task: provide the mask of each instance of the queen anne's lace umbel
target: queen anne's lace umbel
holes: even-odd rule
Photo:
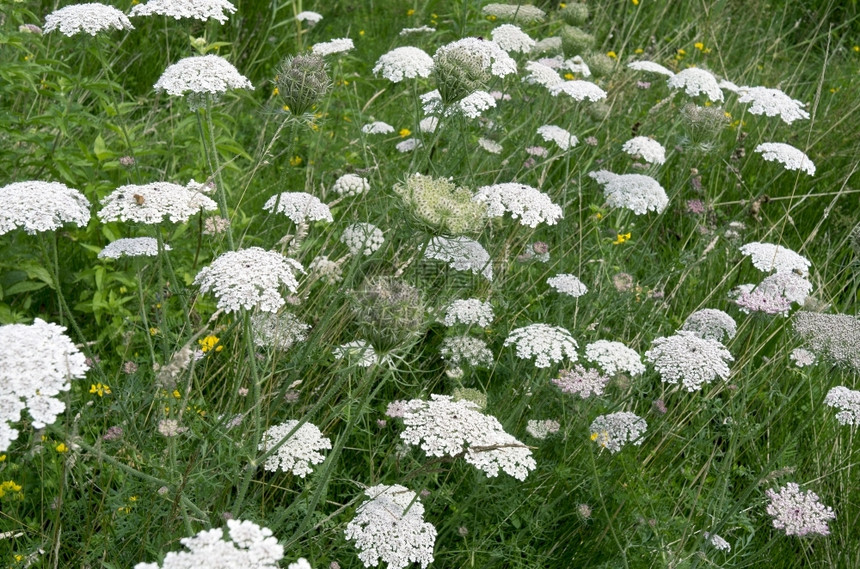
[[[503,77],[517,72],[516,62],[495,42],[482,40],[474,37],[467,37],[442,46],[434,54],[433,58],[435,62],[450,52],[462,51],[479,59],[481,68],[488,71],[494,76]]]
[[[388,569],[404,569],[412,563],[419,563],[423,569],[433,562],[433,551],[437,533],[435,527],[423,519],[425,510],[415,493],[400,485],[380,485],[367,488],[364,493],[369,499],[357,508],[355,517],[347,525],[345,532],[346,539],[354,542],[359,551],[359,559],[364,563],[365,567],[378,566],[381,561],[387,563]]]
[[[559,73],[552,68],[540,62],[531,61],[526,64],[525,69],[527,73],[523,79],[523,81],[529,84],[537,84],[547,88],[560,84],[564,82]]]
[[[506,52],[528,53],[535,46],[535,41],[524,32],[518,26],[510,24],[503,24],[494,29],[491,33],[493,41]]]
[[[631,139],[624,143],[621,150],[633,156],[638,156],[647,162],[653,164],[662,165],[666,161],[665,149],[660,143],[653,139],[643,136],[639,136]]]
[[[611,376],[621,372],[627,372],[633,377],[644,373],[645,368],[638,353],[620,342],[603,340],[598,340],[587,345],[585,349],[585,357],[588,361],[595,362],[606,374]]]
[[[222,24],[228,19],[227,13],[233,14],[236,10],[234,5],[227,0],[150,0],[144,4],[133,5],[130,16],[144,16],[161,15],[177,19],[190,18],[205,21],[212,19]]]
[[[304,192],[285,192],[269,198],[263,207],[266,211],[282,213],[296,224],[307,223],[311,221],[333,221],[333,217],[328,206],[320,201],[317,197]]]
[[[556,326],[541,323],[537,323],[513,330],[505,340],[504,347],[515,345],[517,356],[522,359],[529,359],[535,356],[535,366],[539,368],[545,368],[562,361],[565,357],[572,361],[576,361],[577,357],[576,350],[578,346],[576,341],[566,329]]]
[[[711,102],[722,102],[724,98],[717,79],[714,75],[704,69],[694,68],[687,68],[669,78],[667,82],[669,87],[673,89],[684,89],[687,95],[693,97],[703,93]]]
[[[338,38],[326,42],[318,43],[312,46],[312,53],[316,55],[325,56],[345,52],[354,49],[354,43],[352,39],[348,38]]]
[[[367,192],[370,188],[369,182],[364,178],[355,174],[345,174],[336,180],[332,188],[337,193],[340,195],[349,196],[355,196]]]
[[[702,338],[692,332],[682,330],[671,336],[658,338],[653,341],[652,348],[645,353],[645,357],[659,372],[664,383],[675,384],[681,383],[686,390],[691,392],[701,389],[704,384],[712,382],[716,378],[727,379],[730,372],[727,362],[733,361],[733,357],[721,343],[715,340]]]
[[[588,289],[586,285],[582,283],[580,279],[571,274],[560,274],[547,279],[547,284],[553,288],[558,292],[572,297],[577,298],[587,293]]]
[[[711,339],[721,342],[732,339],[735,335],[737,330],[737,325],[734,319],[724,311],[716,309],[702,309],[691,314],[685,321],[680,330],[690,331],[695,333],[702,338]]]
[[[598,416],[590,425],[591,438],[602,447],[607,449],[613,454],[619,452],[623,446],[628,442],[636,446],[642,445],[642,434],[647,430],[647,424],[644,419],[630,412],[619,412]]]
[[[238,311],[242,308],[249,310],[256,308],[265,312],[275,312],[286,303],[280,292],[280,286],[284,284],[291,293],[297,292],[298,286],[296,274],[305,272],[301,264],[274,251],[268,251],[258,247],[224,253],[215,259],[210,266],[200,270],[193,283],[199,285],[202,293],[213,292],[218,299],[218,308],[228,312]]]
[[[450,364],[456,367],[464,365],[469,365],[477,367],[488,367],[492,365],[493,361],[493,354],[489,349],[485,341],[479,338],[475,338],[470,336],[456,336],[445,338],[442,342],[440,351],[443,358]]]
[[[433,60],[428,54],[419,48],[410,46],[406,46],[393,49],[380,57],[372,70],[374,74],[380,74],[386,79],[394,83],[398,83],[404,80],[419,77],[429,77],[434,65]]]
[[[651,177],[639,174],[629,174],[619,175],[603,170],[593,172],[588,175],[604,186],[604,194],[607,204],[612,207],[620,207],[628,209],[639,215],[643,215],[649,211],[662,212],[668,204],[668,197],[665,191],[657,181]]]
[[[750,87],[744,86],[737,88],[739,103],[752,103],[748,110],[753,115],[779,116],[785,123],[790,124],[796,120],[807,119],[811,116],[803,108],[805,103],[792,99],[781,90],[762,87]]]
[[[188,551],[168,552],[162,563],[137,563],[133,569],[175,569],[206,568],[278,569],[278,563],[284,556],[284,549],[273,536],[271,530],[248,521],[236,520],[227,520],[228,536],[226,540],[222,529],[203,530],[194,536],[181,539],[180,543],[186,547]]]
[[[657,63],[649,61],[637,61],[628,63],[627,67],[634,70],[655,73],[667,76],[668,77],[672,77],[676,74],[664,66]]]
[[[0,236],[17,228],[23,228],[29,234],[58,229],[65,223],[74,223],[82,228],[89,222],[91,204],[83,194],[75,189],[69,188],[62,183],[38,181],[24,181],[10,184],[0,188]]]
[[[184,222],[202,209],[206,211],[213,211],[218,208],[217,203],[194,188],[199,186],[192,181],[187,187],[167,182],[158,182],[142,185],[127,185],[119,187],[101,200],[103,207],[96,215],[104,222],[117,221],[150,224],[159,224],[167,217],[171,222]]]
[[[537,132],[546,142],[552,141],[563,151],[565,151],[572,147],[576,146],[579,142],[577,137],[573,135],[567,130],[555,125],[545,125],[538,127]]]
[[[82,32],[95,36],[98,32],[106,30],[130,30],[134,28],[124,13],[117,9],[100,3],[85,3],[66,6],[53,12],[46,17],[43,33],[47,33],[58,30],[63,34],[70,37]]]
[[[110,258],[117,259],[123,256],[158,256],[158,249],[156,239],[149,237],[142,237],[138,238],[121,238],[109,244],[98,254],[98,258]],[[170,246],[165,244],[165,251],[171,250]]]
[[[757,242],[753,242],[743,245],[740,249],[741,253],[751,259],[753,266],[764,272],[781,272],[796,271],[804,276],[808,275],[811,262],[801,255],[780,245]]]
[[[463,271],[470,271],[474,274],[481,274],[492,282],[493,272],[489,254],[476,240],[461,236],[450,238],[440,236],[432,238],[425,252],[425,258],[447,262],[452,269]]]
[[[363,133],[368,134],[390,134],[395,131],[394,127],[387,123],[380,121],[375,121],[364,125],[361,129]]]
[[[309,325],[301,321],[293,314],[288,312],[278,313],[261,312],[254,314],[251,318],[251,326],[255,345],[285,351],[292,347],[295,343],[305,341],[308,336]]]
[[[478,299],[467,299],[465,300],[455,300],[447,307],[445,316],[443,321],[446,326],[453,326],[459,323],[467,325],[477,325],[483,327],[489,326],[494,317],[492,305],[488,302],[483,302]]]
[[[547,194],[527,185],[516,183],[502,183],[489,186],[485,186],[478,189],[472,200],[487,203],[487,217],[500,217],[509,211],[514,219],[520,219],[520,224],[535,228],[539,223],[544,222],[549,225],[555,225],[563,216],[561,207],[553,203]]]
[[[811,491],[805,492],[801,491],[799,485],[795,483],[788,483],[777,491],[768,489],[765,493],[770,502],[766,509],[767,513],[774,517],[773,524],[775,528],[784,530],[787,536],[804,536],[810,534],[829,535],[830,531],[827,524],[829,520],[835,519],[836,515],[833,509],[820,503],[818,495]]]
[[[249,80],[238,72],[236,68],[225,59],[219,56],[210,54],[185,58],[176,63],[169,66],[154,85],[155,90],[159,92],[164,91],[173,96],[182,96],[187,93],[212,95],[223,93],[230,89],[237,89],[241,88],[253,90],[253,86]]]
[[[352,255],[370,255],[379,249],[384,244],[384,234],[379,228],[372,224],[366,223],[356,223],[347,227],[341,235],[340,241],[348,247]]]
[[[263,466],[265,470],[275,472],[279,471],[290,472],[302,478],[312,472],[312,465],[321,464],[326,458],[318,451],[332,449],[332,443],[315,425],[306,422],[296,429],[285,443],[280,444],[300,422],[296,420],[289,420],[284,423],[273,426],[266,430],[259,445],[258,450],[267,452],[279,445],[278,450],[268,457]]]
[[[454,401],[451,396],[432,394],[430,400],[415,399],[407,402],[403,419],[406,428],[400,437],[409,445],[419,446],[429,456],[439,457],[446,456],[456,457],[462,454],[467,462],[485,472],[488,477],[496,477],[500,470],[520,480],[524,480],[530,471],[537,467],[530,449],[506,432],[496,418],[479,412],[477,403],[465,400]]]
[[[851,390],[843,386],[838,386],[829,390],[825,398],[824,403],[829,406],[841,410],[837,413],[836,417],[840,424],[845,425],[860,425],[860,391]]]
[[[783,143],[775,143],[772,142],[759,144],[754,151],[761,154],[763,159],[767,161],[775,161],[780,163],[784,166],[786,170],[799,170],[803,171],[809,175],[814,176],[816,169],[814,164],[807,156],[804,152],[790,145]]]
[[[0,398],[0,452],[6,451],[13,440],[17,439],[19,433],[9,425],[20,420],[22,411],[27,409],[32,420],[32,426],[38,429],[54,423],[58,415],[64,411],[66,405],[56,396],[70,389],[70,379],[83,378],[88,368],[85,358],[65,334],[65,328],[36,318],[32,325],[16,324],[0,326],[0,385],[4,386]]]
[[[552,96],[557,96],[562,93],[570,97],[576,101],[588,100],[594,102],[602,100],[607,97],[607,93],[595,84],[587,81],[579,80],[570,80],[548,86],[549,91]]]
[[[587,369],[579,364],[575,364],[570,370],[562,370],[559,377],[552,380],[552,383],[559,387],[563,393],[577,395],[584,400],[592,395],[599,396],[603,394],[604,390],[610,379],[608,376],[602,375],[597,369]]]

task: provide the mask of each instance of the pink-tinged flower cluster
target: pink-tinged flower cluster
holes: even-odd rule
[[[767,513],[774,517],[773,524],[775,528],[784,530],[787,536],[803,536],[811,534],[828,535],[830,532],[827,521],[835,519],[836,515],[833,509],[820,503],[818,495],[812,491],[802,492],[797,483],[788,483],[777,491],[767,490],[766,495],[770,501],[766,509]]]

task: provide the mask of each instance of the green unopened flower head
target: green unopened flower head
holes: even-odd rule
[[[586,110],[588,115],[594,122],[601,123],[607,120],[610,113],[610,107],[604,103],[600,102],[589,105]]]
[[[681,110],[681,116],[688,131],[691,139],[695,142],[702,140],[712,140],[730,123],[729,119],[726,115],[724,109],[714,106],[707,107],[699,106],[693,103],[688,103]]]
[[[484,89],[491,77],[490,70],[486,68],[481,54],[462,49],[453,49],[445,52],[438,53],[434,59],[434,66],[433,73],[437,87],[445,107],[458,101],[476,91]]]
[[[402,346],[420,336],[426,325],[425,306],[420,290],[413,286],[397,278],[389,276],[374,276],[366,279],[363,284],[352,296],[353,312],[362,330],[361,335],[367,338],[376,349],[382,352],[388,352],[397,347]]]
[[[616,67],[616,63],[612,58],[605,54],[596,52],[591,52],[584,56],[584,59],[590,70],[595,77],[605,77],[612,74]]]
[[[589,17],[589,10],[586,4],[577,2],[573,2],[567,4],[564,8],[559,11],[559,14],[566,23],[571,26],[580,26],[587,22]]]
[[[473,388],[467,388],[459,387],[454,389],[453,396],[454,401],[463,401],[461,400],[469,401],[477,405],[480,412],[487,408],[487,397],[485,393]]]
[[[396,184],[393,189],[402,199],[417,219],[435,233],[452,234],[458,235],[480,231],[484,225],[486,217],[486,203],[473,201],[473,194],[469,189],[457,186],[444,178],[435,178],[415,173],[402,182]]]
[[[590,34],[577,27],[571,26],[565,26],[561,31],[560,35],[562,42],[562,46],[565,56],[569,57],[573,57],[577,55],[581,55],[593,49],[595,42],[595,38]]]
[[[288,57],[280,64],[275,81],[279,96],[293,115],[300,116],[305,114],[325,96],[331,86],[331,81],[326,71],[323,57],[315,54]]]

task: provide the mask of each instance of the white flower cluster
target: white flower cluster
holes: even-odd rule
[[[565,151],[572,147],[576,146],[579,142],[577,137],[573,135],[567,130],[555,125],[545,125],[538,127],[537,132],[543,139],[544,141],[553,142],[563,151]]]
[[[139,238],[122,238],[112,242],[102,249],[98,254],[98,258],[110,258],[117,259],[123,256],[158,256],[158,249],[156,239],[149,237],[141,237]],[[164,247],[166,251],[172,250],[170,246],[165,244]]]
[[[575,364],[570,370],[561,370],[559,378],[553,379],[552,383],[559,387],[563,393],[577,395],[584,400],[592,395],[598,396],[603,395],[606,386],[609,382],[610,378],[601,374],[597,369],[587,369],[579,364]]]
[[[203,94],[215,94],[224,93],[229,89],[236,89],[241,88],[253,90],[253,86],[249,80],[238,72],[236,68],[225,59],[219,56],[210,54],[185,58],[176,63],[169,66],[154,85],[156,91],[166,91],[169,95],[182,96],[186,93]]]
[[[410,152],[414,150],[423,146],[423,142],[419,139],[414,138],[410,138],[400,142],[395,145],[396,150],[401,153],[405,153]]]
[[[296,20],[303,22],[309,22],[310,24],[314,24],[318,23],[323,19],[322,15],[316,12],[310,11],[303,11],[295,15]]]
[[[586,78],[590,77],[592,74],[588,66],[581,56],[578,55],[564,60],[561,64],[561,68],[569,71],[573,73],[577,73]]]
[[[336,180],[332,188],[337,194],[347,196],[357,196],[370,190],[370,183],[364,178],[355,174],[345,174]]]
[[[500,470],[522,481],[537,466],[530,450],[518,440],[506,433],[496,418],[479,412],[477,403],[465,400],[454,401],[451,396],[432,394],[430,400],[414,399],[407,402],[403,419],[406,427],[401,437],[404,442],[414,446],[418,445],[429,456],[440,457],[447,456],[456,457],[463,454],[466,461],[484,472],[489,477],[496,477]]]
[[[591,438],[603,448],[607,448],[613,454],[619,452],[624,444],[630,443],[638,447],[642,442],[642,434],[647,430],[647,421],[631,412],[617,412],[610,414],[598,416],[590,425]]]
[[[321,464],[326,459],[319,451],[332,448],[332,442],[314,425],[305,421],[297,430],[298,420],[289,420],[284,423],[273,426],[266,430],[259,445],[258,450],[266,452],[278,447],[274,453],[267,457],[263,467],[268,471],[275,472],[279,471],[290,472],[297,476],[303,478],[312,471],[311,465]],[[281,444],[289,434],[289,439]]]
[[[270,197],[263,206],[266,211],[282,213],[297,225],[311,221],[325,221],[332,222],[333,218],[329,207],[314,196],[304,192],[283,192],[283,193]]]
[[[525,69],[527,73],[523,79],[523,81],[529,84],[537,84],[547,88],[563,83],[564,81],[557,71],[550,67],[540,62],[531,61],[526,64]]]
[[[0,236],[20,227],[30,234],[57,229],[70,222],[82,227],[86,225],[90,218],[90,203],[82,193],[61,183],[40,181],[27,181],[9,184],[0,188]]]
[[[356,223],[347,227],[343,232],[339,240],[348,247],[352,255],[370,255],[379,249],[384,242],[384,237],[383,233],[379,228],[372,224],[366,223]]]
[[[227,19],[226,13],[233,13],[237,10],[234,5],[227,0],[150,0],[144,4],[134,5],[130,13],[131,16],[144,16],[161,15],[177,19],[190,18],[205,21],[212,19],[216,20],[223,24]]]
[[[753,115],[779,116],[785,123],[790,124],[796,120],[810,118],[809,113],[803,109],[805,103],[792,99],[781,90],[762,87],[750,87],[744,86],[737,89],[739,95],[738,102],[745,103],[752,103],[748,110]]]
[[[316,55],[325,56],[349,51],[354,49],[354,43],[352,39],[348,38],[339,38],[325,42],[317,43],[312,46],[312,53]]]
[[[429,116],[422,119],[419,123],[419,131],[423,133],[434,133],[439,123],[439,118],[435,116]]]
[[[806,258],[791,250],[775,244],[756,242],[744,244],[740,249],[742,254],[749,257],[756,268],[764,272],[784,272],[797,271],[804,276],[808,275],[811,262]]]
[[[467,37],[439,47],[433,57],[434,61],[450,52],[462,51],[479,58],[481,62],[481,68],[488,71],[494,76],[503,77],[517,72],[517,64],[496,42],[483,40],[473,37]]]
[[[535,228],[541,221],[553,226],[563,215],[561,207],[553,203],[548,195],[530,186],[517,183],[503,183],[479,188],[474,196],[473,201],[485,202],[487,206],[487,218],[500,217],[509,211],[514,219],[520,219],[520,224]]]
[[[365,567],[378,566],[381,561],[387,563],[388,569],[404,569],[412,563],[420,563],[423,569],[434,561],[433,552],[437,532],[433,525],[424,521],[424,507],[418,499],[415,493],[400,485],[380,485],[367,488],[364,493],[369,499],[357,508],[355,517],[347,525],[345,532],[346,539],[353,541],[360,552],[358,557],[364,563]]]
[[[395,131],[394,127],[385,122],[379,121],[375,121],[365,125],[361,129],[363,133],[368,134],[389,134]]]
[[[588,361],[595,362],[606,374],[611,376],[621,372],[626,372],[633,376],[641,375],[645,371],[645,367],[642,363],[639,354],[634,350],[626,346],[622,342],[598,340],[587,345],[585,349],[585,357]]]
[[[443,322],[447,326],[453,326],[459,323],[467,325],[477,325],[483,327],[488,327],[494,318],[493,306],[488,302],[483,302],[478,299],[467,299],[465,300],[454,300],[447,308]]]
[[[667,82],[669,87],[673,89],[679,89],[683,88],[689,96],[694,97],[700,94],[704,94],[711,102],[720,102],[724,100],[723,94],[715,76],[709,72],[703,69],[691,67],[683,70],[669,78]]]
[[[482,148],[488,152],[492,154],[500,154],[503,149],[502,145],[490,139],[484,138],[482,137],[478,139],[478,145]]]
[[[535,41],[524,32],[518,26],[510,24],[503,24],[492,30],[491,35],[494,42],[506,52],[529,53],[535,44]]]
[[[805,311],[799,311],[793,318],[794,328],[806,342],[808,347],[818,355],[832,360],[841,364],[850,366],[856,370],[860,370],[860,352],[857,348],[860,344],[860,320],[853,316],[845,314],[830,314]]]
[[[789,355],[790,359],[794,362],[796,366],[801,368],[814,365],[816,361],[816,357],[814,353],[803,348],[795,348]]]
[[[381,361],[372,345],[364,340],[355,340],[333,348],[333,354],[336,359],[341,360],[347,359],[354,360],[355,365],[367,368],[377,364]]]
[[[400,36],[406,36],[411,34],[420,33],[431,33],[436,31],[437,29],[429,26],[423,25],[419,27],[409,28],[404,28],[397,34]]]
[[[398,83],[408,78],[429,77],[434,67],[433,59],[425,52],[419,48],[410,46],[396,48],[382,55],[372,70],[374,74],[381,74],[386,79],[394,83]]]
[[[640,216],[650,211],[661,212],[668,206],[668,197],[662,186],[654,179],[648,176],[639,174],[630,174],[618,175],[605,170],[599,170],[588,175],[604,186],[604,194],[607,204],[612,207],[619,207],[628,209]]]
[[[622,147],[623,151],[633,156],[639,156],[648,163],[662,165],[666,161],[665,149],[660,143],[653,139],[642,136],[638,136],[626,141]]]
[[[206,211],[213,211],[218,209],[217,203],[203,194],[191,188],[167,182],[155,182],[143,185],[125,185],[118,188],[101,200],[102,208],[96,215],[104,222],[118,221],[151,224],[159,224],[166,218],[175,223],[184,222],[202,209]]]
[[[587,81],[579,80],[572,80],[548,86],[549,91],[552,96],[558,96],[561,92],[577,101],[588,100],[594,102],[602,100],[607,97],[607,93],[595,84]]]
[[[734,293],[736,296],[732,299],[739,307],[741,311],[747,314],[754,312],[766,314],[780,314],[784,316],[788,316],[791,306],[791,301],[772,290],[751,284],[746,284],[736,287]]]
[[[456,367],[466,364],[477,367],[488,367],[492,365],[493,361],[493,354],[489,349],[485,341],[469,336],[446,337],[442,342],[440,350],[442,356],[447,362]]]
[[[268,251],[258,247],[227,252],[216,258],[209,267],[202,268],[194,280],[194,284],[199,285],[202,293],[213,292],[218,299],[217,307],[227,312],[234,312],[242,308],[249,310],[255,308],[267,312],[275,312],[286,303],[278,290],[283,283],[291,293],[297,292],[298,284],[296,273],[305,273],[300,263],[275,251]]]
[[[645,357],[659,372],[664,383],[675,384],[681,383],[689,392],[701,389],[703,384],[712,382],[716,377],[727,379],[730,372],[727,362],[732,362],[733,358],[727,349],[718,341],[700,337],[695,332],[680,330],[671,336],[658,338],[653,341],[651,349],[645,352]]]
[[[780,271],[765,278],[755,289],[771,297],[781,297],[791,303],[803,304],[810,293],[812,289],[812,284],[808,279],[793,272]]]
[[[348,258],[344,257],[337,261],[332,261],[327,255],[317,255],[308,265],[308,273],[312,276],[314,280],[321,280],[329,284],[335,284],[343,281],[343,271],[342,264]]]
[[[564,328],[540,323],[514,329],[503,342],[505,347],[515,344],[517,356],[522,359],[528,359],[535,356],[535,366],[539,368],[546,368],[566,357],[571,361],[577,361],[577,343],[570,333]]]
[[[94,37],[100,31],[113,29],[118,30],[130,30],[134,28],[125,14],[116,8],[99,3],[85,3],[65,6],[53,12],[46,17],[43,32],[47,33],[58,30],[66,36],[71,37],[81,32],[85,32]]]
[[[816,169],[814,164],[807,156],[804,152],[790,145],[783,143],[760,143],[753,151],[762,154],[762,158],[767,161],[775,161],[780,163],[784,166],[786,170],[801,170],[811,176],[815,174]]]
[[[546,283],[558,292],[576,298],[588,293],[588,288],[583,284],[579,278],[571,274],[559,274],[548,279]]]
[[[546,420],[529,420],[527,423],[526,430],[529,435],[540,440],[544,440],[550,435],[556,433],[560,430],[560,425],[557,421],[548,419]]]
[[[461,236],[451,238],[440,236],[432,238],[425,252],[425,258],[447,262],[450,268],[462,271],[470,271],[474,274],[481,274],[491,282],[493,278],[493,270],[489,254],[480,243],[467,237]]]
[[[691,314],[685,321],[680,330],[690,331],[695,333],[702,338],[715,340],[721,342],[732,339],[735,335],[737,331],[737,325],[734,319],[724,311],[716,309],[702,309]]]
[[[223,529],[219,528],[201,531],[195,536],[181,539],[180,543],[186,547],[188,551],[168,552],[162,563],[137,563],[133,569],[176,569],[229,567],[247,569],[277,569],[278,563],[284,556],[283,548],[272,535],[271,530],[248,521],[228,520],[228,539],[224,539]]]
[[[668,77],[672,77],[676,74],[662,65],[655,62],[647,61],[636,61],[628,63],[627,67],[634,70],[643,71],[660,74]]]
[[[456,103],[446,111],[446,115],[460,114],[470,119],[478,118],[485,110],[496,107],[496,99],[489,93],[482,90],[478,90],[468,95]]]
[[[482,13],[487,16],[492,16],[501,19],[506,19],[516,21],[525,24],[540,22],[544,21],[546,14],[543,10],[531,4],[523,4],[518,2],[509,4],[495,3],[486,4],[482,9]]]
[[[718,550],[730,552],[731,550],[731,546],[725,539],[720,536],[716,534],[712,534],[708,532],[704,532],[704,537],[714,548]]]
[[[766,509],[767,513],[774,517],[773,524],[775,528],[784,530],[787,535],[804,536],[810,534],[829,535],[828,521],[836,518],[834,510],[820,503],[818,495],[812,491],[802,492],[797,483],[788,483],[777,491],[768,489],[765,493],[770,501]]]
[[[88,369],[85,358],[65,334],[65,328],[36,318],[32,325],[16,324],[0,326],[0,384],[3,388],[0,398],[0,452],[6,451],[20,433],[10,425],[20,420],[22,411],[27,409],[32,420],[33,427],[39,429],[55,422],[58,414],[65,410],[65,403],[55,396],[70,389],[70,379],[81,379]]]
[[[860,391],[851,390],[843,386],[838,386],[829,390],[825,398],[824,403],[829,406],[841,410],[837,413],[836,417],[840,424],[845,425],[860,425]]]
[[[262,347],[269,347],[283,351],[290,349],[295,343],[305,341],[308,336],[307,332],[310,328],[309,324],[304,323],[291,313],[287,312],[280,313],[260,312],[251,316],[251,324],[255,345]]]

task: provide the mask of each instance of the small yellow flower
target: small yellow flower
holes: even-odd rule
[[[830,93],[836,93],[838,90],[838,88],[830,88]]]
[[[399,131],[399,133],[400,137],[404,138],[410,135],[411,133],[410,129],[404,128]]]
[[[276,88],[275,86],[272,92],[273,97],[274,96],[279,94],[279,89],[276,85]]]
[[[632,2],[634,6],[638,6],[639,4],[639,0],[632,0]]]
[[[637,48],[634,50],[634,54],[640,54],[644,53],[644,49],[642,48]]]
[[[3,454],[1,455],[0,456],[0,462],[2,462],[6,460],[6,456],[8,455]]]
[[[590,437],[592,441],[596,441],[599,435],[598,433],[592,433]]]
[[[598,212],[595,214],[595,218],[598,220],[601,220],[603,217],[602,213]]]
[[[564,78],[567,80],[572,80],[574,79],[574,75],[572,73],[568,72],[569,73],[565,73]]]
[[[563,9],[566,8],[566,3],[560,3],[559,6],[559,8]]]
[[[408,9],[407,12],[407,16],[411,16],[414,15],[415,11],[414,9]]]
[[[315,123],[311,123],[310,126],[311,130],[317,132],[315,131],[319,131],[319,125],[318,125]]]
[[[119,507],[117,510],[117,511],[122,513],[129,514],[131,510],[131,508],[127,506],[123,507]]]
[[[0,483],[0,498],[11,492],[21,492],[22,487],[11,480]]]
[[[204,353],[208,352],[214,349],[217,352],[222,350],[223,346],[219,344],[219,338],[213,335],[209,335],[197,341]]]
[[[174,390],[172,393],[173,397],[177,399],[181,398],[181,394],[178,390]]]
[[[492,21],[496,21],[497,17],[494,15],[488,15],[487,18],[487,20]]]
[[[283,111],[288,112],[289,112],[290,109],[288,105],[283,105],[282,108]]]
[[[289,163],[291,166],[296,167],[302,164],[303,160],[300,156],[295,156],[291,158],[290,157]]]
[[[856,53],[860,53],[860,45],[854,45],[852,48],[852,50]]]
[[[363,37],[365,35],[365,31],[364,30],[360,30],[358,35]]]
[[[59,453],[65,453],[68,451],[68,447],[63,443],[61,443],[55,446],[55,450]]]
[[[110,387],[101,383],[91,384],[89,392],[91,394],[96,394],[100,397],[102,397],[106,394],[110,395],[111,393]]]
[[[727,111],[724,112],[725,117],[731,119],[732,117],[731,113]]]
[[[617,59],[617,55],[616,52],[612,51],[608,51],[606,55],[611,58],[613,59]]]
[[[625,234],[617,234],[617,238],[612,244],[616,245],[621,244],[631,239],[631,233],[629,232]]]
[[[686,55],[686,51],[684,49],[680,48],[677,50],[677,54],[681,56],[682,56]]]
[[[136,502],[138,500],[138,496],[132,496],[128,499],[132,502]]]
[[[707,101],[705,101],[704,104],[705,107],[709,107],[712,106],[712,102],[709,100]]]
[[[159,329],[156,327],[150,327],[149,332],[151,336],[154,336],[158,334],[159,333]]]
[[[704,46],[703,42],[697,42],[695,43],[694,44],[694,48],[698,49],[698,50],[702,51],[704,50]]]

